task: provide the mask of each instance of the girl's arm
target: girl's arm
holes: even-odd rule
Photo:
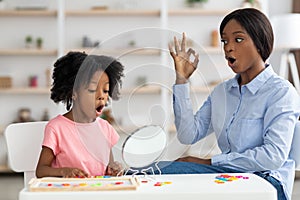
[[[54,153],[53,152],[50,148],[43,146],[37,166],[36,171],[36,175],[38,178],[45,177],[63,177],[67,178],[76,177],[88,177],[88,174],[82,170],[77,168],[55,168],[51,167],[51,165],[55,157]]]
[[[112,152],[110,152],[110,160],[106,170],[106,175],[112,176],[123,175],[122,170],[123,172],[123,168],[122,165],[118,162],[114,161],[114,158]]]

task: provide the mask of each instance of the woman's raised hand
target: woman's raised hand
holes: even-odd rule
[[[189,78],[196,69],[199,61],[199,54],[196,54],[194,50],[190,47],[186,52],[186,36],[183,32],[181,44],[179,44],[179,42],[175,36],[174,39],[175,52],[174,53],[173,45],[169,43],[169,48],[170,54],[172,57],[174,61],[176,73],[176,84],[181,84],[186,83]]]

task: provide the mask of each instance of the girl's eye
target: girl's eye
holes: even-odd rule
[[[223,39],[221,39],[221,43],[225,44],[224,45],[228,43],[227,40]]]
[[[93,93],[97,92],[95,91],[97,90],[88,89],[88,92]]]
[[[109,93],[109,90],[104,90],[104,93]]]
[[[243,39],[241,38],[237,38],[235,39],[237,43],[239,43],[243,41]]]

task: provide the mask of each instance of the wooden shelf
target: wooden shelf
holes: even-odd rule
[[[134,126],[123,126],[115,125],[113,126],[115,130],[119,133],[123,133],[128,134],[128,135],[140,127]]]
[[[94,9],[96,10],[90,9],[92,10],[70,10],[65,12],[66,16],[160,16],[160,10],[113,10],[111,9],[101,10]],[[185,16],[183,15],[190,16],[194,15],[211,16],[215,16],[213,15],[219,16],[223,16],[230,12],[230,10],[212,10],[185,8],[187,9],[169,10],[168,13],[171,16]]]
[[[200,93],[207,93],[207,94],[211,92],[213,90],[213,86],[206,86],[208,87],[204,86],[191,86],[191,90],[190,90],[191,92]]]
[[[129,55],[147,55],[151,56],[152,55],[156,56],[160,55],[160,49],[146,48],[141,48],[138,47],[134,48],[130,48],[110,49],[92,48],[86,48],[70,49],[65,52],[73,51],[77,51],[84,52],[88,54],[99,54],[116,55],[120,56]]]
[[[213,15],[220,16],[224,16],[231,11],[227,10],[213,10],[197,9],[189,8],[189,9],[171,10],[168,12],[170,16],[190,16],[194,15],[199,16],[197,15],[210,16],[215,16]]]
[[[160,11],[158,10],[109,10],[111,9],[104,10],[100,10],[94,9],[96,10],[91,9],[93,10],[75,10],[71,11],[71,10],[65,12],[66,16],[160,16]]]
[[[161,87],[157,86],[150,85],[148,86],[132,88],[129,88],[121,89],[121,93],[122,95],[137,94],[160,94],[161,92]],[[192,86],[191,88],[191,92],[200,93],[209,93],[213,90],[214,86]]]
[[[0,173],[12,173],[13,171],[6,165],[0,165]]]
[[[121,95],[139,94],[160,94],[161,92],[161,87],[157,86],[149,85],[145,85],[147,86],[139,87],[138,86],[135,88],[131,88],[121,89]]]
[[[31,16],[46,16],[55,17],[57,15],[57,11],[53,10],[1,10],[0,12],[0,16],[3,17],[14,17]]]
[[[4,89],[0,89],[0,94],[18,94],[16,95],[23,94],[48,94],[46,95],[50,94],[50,88],[41,88],[39,87],[35,88],[23,87],[25,88],[19,87],[17,88],[12,88]]]
[[[140,55],[159,56],[161,52],[161,49],[147,48],[141,48],[138,47],[134,48],[129,48],[111,49],[91,48],[86,48],[70,49],[66,51],[66,53],[70,51],[77,51],[84,52],[88,54],[99,54],[118,55]],[[209,46],[199,49],[199,53],[204,54],[204,53],[211,54],[219,54],[223,53],[222,47],[214,47]]]
[[[198,51],[201,51],[198,53],[205,54],[203,53],[212,54],[219,54],[223,53],[223,50],[221,46],[220,47],[216,47],[208,46],[206,47],[204,47]]]
[[[0,89],[0,94],[50,94],[50,88],[43,88],[39,87],[35,88],[23,87],[15,87],[17,88]],[[141,87],[131,88],[121,89],[121,93],[122,95],[137,94],[159,94],[161,93],[161,89],[159,86],[155,86],[148,85]]]
[[[25,49],[0,49],[0,56],[57,56],[57,50],[53,49],[29,49],[23,48]]]

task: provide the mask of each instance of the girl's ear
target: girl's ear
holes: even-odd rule
[[[77,93],[75,91],[72,96],[72,100],[75,101],[77,98]]]

